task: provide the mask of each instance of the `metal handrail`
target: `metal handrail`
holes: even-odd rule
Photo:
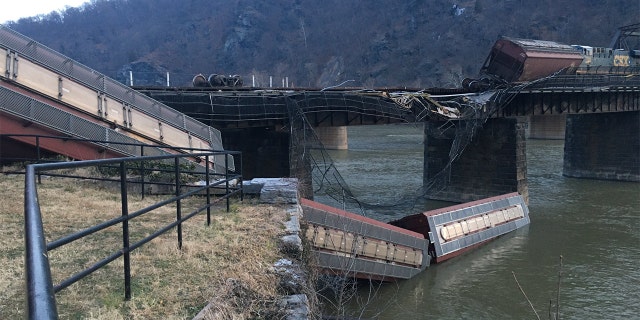
[[[242,200],[241,172],[230,175],[228,159],[230,154],[241,155],[237,151],[210,151],[190,154],[135,157],[80,161],[31,164],[26,166],[25,175],[25,268],[27,295],[27,319],[57,319],[58,315],[55,294],[65,288],[120,257],[124,259],[125,300],[130,300],[131,294],[130,252],[172,229],[177,228],[178,247],[182,248],[182,223],[206,210],[207,214],[207,225],[211,222],[211,208],[214,202],[225,200],[228,213],[230,197],[239,194]],[[63,236],[47,243],[45,239],[44,228],[37,192],[37,175],[53,170],[85,168],[97,166],[118,166],[122,208],[121,216]],[[122,223],[122,248],[99,261],[55,285],[52,279],[48,256],[48,252],[106,228]],[[133,212],[128,212],[128,187],[131,182],[127,178],[127,171],[137,169],[130,164],[147,161],[162,161],[173,160],[173,168],[175,183],[175,196]],[[224,178],[212,183],[211,178],[222,174],[211,173],[207,165],[203,174],[206,182],[202,187],[193,187],[189,192],[181,192],[181,187],[186,186],[180,182],[181,167],[179,160],[190,157],[202,157],[208,162],[210,157],[224,154],[226,168]],[[128,221],[150,212],[155,209],[176,203],[176,219],[135,243],[129,243],[129,230]],[[181,211],[181,200],[194,196],[206,192],[206,203],[184,216]],[[211,190],[220,188],[224,184],[225,194],[212,203]],[[236,179],[240,182],[239,186],[233,187],[228,183]]]

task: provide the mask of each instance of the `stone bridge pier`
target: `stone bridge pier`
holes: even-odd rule
[[[570,177],[640,182],[640,111],[629,111],[629,112],[574,114],[567,116],[564,153],[563,175]]]
[[[525,128],[527,118],[521,117],[489,119],[476,134],[457,159],[451,163],[451,168],[446,168],[448,163],[455,132],[445,132],[444,136],[435,137],[429,134],[435,127],[439,127],[443,123],[429,122],[425,125],[424,169],[423,177],[424,185],[427,190],[426,196],[431,199],[455,202],[467,202],[502,194],[519,192],[528,203],[528,195]]]
[[[423,179],[427,192],[427,198],[455,202],[466,202],[511,192],[519,192],[528,203],[528,194],[525,129],[527,122],[527,117],[490,118],[477,133],[457,159],[447,168],[454,136],[454,132],[436,137],[430,134],[433,128],[441,127],[442,123],[430,122],[425,125],[424,174]],[[568,177],[640,182],[640,111],[623,112],[568,114],[566,118],[563,175]]]
[[[527,161],[526,156],[526,129],[531,120],[525,116],[488,119],[459,156],[447,167],[455,134],[455,127],[441,135],[436,136],[429,134],[444,123],[430,121],[425,124],[424,171],[423,178],[427,198],[455,202],[467,202],[518,191],[528,203]],[[640,182],[640,111],[625,112],[566,114],[566,125],[563,174],[569,177]],[[304,142],[291,140],[290,132],[276,126],[268,126],[245,129],[227,129],[222,131],[225,148],[243,151],[242,161],[243,175],[249,179],[256,177],[299,177],[306,198],[313,198],[311,183],[311,163],[307,160],[291,162],[303,156],[290,153],[298,149],[290,145]],[[334,147],[346,144],[346,135],[337,135],[339,139],[333,138]],[[552,117],[554,123],[558,122],[559,117]],[[333,130],[330,139],[338,131]]]

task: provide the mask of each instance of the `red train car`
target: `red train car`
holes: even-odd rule
[[[584,58],[582,54],[571,46],[551,41],[536,40],[501,37],[494,45],[481,70],[481,73],[492,76],[509,83],[529,81],[539,79],[554,74],[554,73],[567,67],[576,67],[580,65]]]

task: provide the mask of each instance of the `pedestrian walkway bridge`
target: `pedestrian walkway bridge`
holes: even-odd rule
[[[0,134],[32,134],[76,137],[65,145],[45,138],[41,142],[41,148],[76,159],[82,160],[118,156],[139,156],[139,149],[127,147],[125,143],[146,143],[158,146],[154,150],[147,148],[147,155],[181,152],[189,152],[185,149],[223,150],[219,131],[123,85],[116,81],[1,25],[0,26],[0,50],[5,51],[4,62],[0,62]],[[219,170],[224,167],[224,156],[214,158],[210,166]],[[24,143],[35,145],[35,139],[26,137],[13,137]],[[98,143],[81,142],[82,138],[102,142]]]

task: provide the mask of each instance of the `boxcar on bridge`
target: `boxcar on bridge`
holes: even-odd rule
[[[545,77],[553,74],[558,71],[568,67],[576,67],[580,65],[584,58],[580,52],[571,46],[551,41],[536,40],[502,37],[496,41],[481,70],[482,74],[490,75],[508,83],[529,81]]]

